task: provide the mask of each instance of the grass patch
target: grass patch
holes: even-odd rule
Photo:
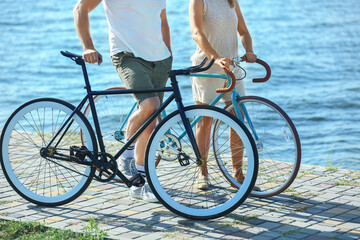
[[[295,189],[291,188],[287,188],[287,189],[283,191],[285,192],[295,192]]]
[[[290,193],[291,197],[291,200],[295,200],[298,199],[299,196],[300,198],[301,194],[302,193],[298,192],[292,188],[289,188],[284,191],[285,192]]]
[[[313,172],[309,170],[308,171],[302,170],[300,170],[299,173],[296,178],[300,178],[304,176],[312,174]]]
[[[301,230],[299,229],[292,229],[290,230],[281,232],[281,234],[283,237],[296,233],[301,233]]]
[[[348,176],[352,174],[360,174],[360,171],[358,170],[348,170],[348,172],[343,175]]]
[[[360,187],[360,183],[356,181],[353,179],[348,180],[346,179],[339,179],[338,181],[333,184],[336,186],[349,186],[353,188],[358,187]]]
[[[162,233],[162,236],[165,238],[175,238],[181,233],[178,231],[175,231],[171,232],[166,232]]]
[[[1,202],[0,200],[0,205],[2,205],[7,204],[12,202],[13,201],[6,200],[2,200]]]
[[[99,229],[99,222],[95,219],[91,217],[87,220],[89,220],[89,222],[85,227],[85,232],[92,235],[98,239],[104,239],[106,234],[107,233]]]
[[[0,239],[6,239],[29,240],[61,240],[65,239],[78,240],[88,240],[86,239],[94,240],[98,240],[105,239],[104,235],[92,235],[88,232],[78,233],[73,232],[70,230],[62,230],[54,228],[47,227],[43,224],[36,222],[28,222],[16,221],[13,220],[9,221],[0,221]]]
[[[234,220],[233,221],[221,222],[218,224],[225,227],[235,227],[236,225],[243,224],[255,219],[259,219],[258,218],[259,215],[254,213],[249,216],[242,216],[234,214],[229,214],[229,217]]]
[[[270,212],[274,212],[276,211],[281,212],[285,211],[288,212],[292,212],[286,208],[289,208],[289,205],[287,204],[283,204],[277,208],[273,208],[269,209]]]
[[[307,192],[309,193],[305,193],[300,196],[304,197],[316,197],[320,195],[319,193],[315,193]]]
[[[330,162],[330,156],[333,152],[333,150],[330,150],[328,154],[328,158],[326,164],[325,169],[330,172],[337,172],[340,168],[340,166],[341,162],[337,162],[339,163],[335,165],[334,164]]]
[[[304,208],[298,207],[293,210],[296,212],[303,212],[306,210]]]

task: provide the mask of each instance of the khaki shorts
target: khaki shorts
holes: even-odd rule
[[[199,102],[208,104],[218,96],[218,93],[216,93],[216,89],[225,87],[228,85],[227,80],[223,79],[214,78],[192,77],[191,78],[193,96],[194,100]],[[245,91],[244,80],[236,80],[236,87],[235,85],[236,90],[241,96],[245,96]],[[224,71],[217,65],[213,65],[210,69],[204,72],[205,73],[224,74]],[[236,78],[237,79],[242,79],[242,70],[237,67],[234,73]],[[227,102],[231,101],[231,92],[227,92],[222,98],[223,101]],[[193,62],[193,65],[197,65],[198,63]]]
[[[121,52],[111,56],[113,64],[119,76],[125,85],[129,89],[154,88],[160,88],[165,87],[168,77],[168,73],[171,69],[172,65],[172,56],[166,59],[159,61],[147,61],[141,58],[136,57],[131,53],[125,52]],[[139,103],[144,100],[151,97],[159,97],[161,103],[165,92],[151,92],[149,93],[140,93],[132,94],[135,100]]]

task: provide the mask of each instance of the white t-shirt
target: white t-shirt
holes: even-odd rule
[[[124,51],[133,53],[137,57],[143,58],[148,61],[159,61],[169,57],[170,53],[162,38],[161,27],[161,21],[160,14],[162,10],[166,8],[166,0],[103,0],[103,3],[109,27],[110,54],[112,55]]]

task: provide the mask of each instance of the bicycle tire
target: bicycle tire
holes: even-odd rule
[[[287,114],[279,106],[267,99],[255,96],[244,96],[237,100],[239,104],[245,104],[248,113],[260,140],[256,143],[259,156],[259,173],[255,185],[261,190],[252,190],[251,196],[262,198],[276,195],[287,189],[295,179],[301,164],[301,145],[299,136],[295,126]],[[240,185],[226,169],[220,168],[231,183],[239,187]],[[245,118],[244,122],[246,127],[253,133],[249,124]],[[224,108],[228,111],[233,111],[233,106],[232,104]],[[218,163],[222,164],[220,157]]]
[[[154,194],[163,205],[173,212],[184,217],[192,219],[210,219],[220,217],[231,212],[244,202],[248,196],[256,180],[258,165],[258,159],[255,144],[249,132],[243,124],[232,115],[222,109],[210,106],[200,105],[185,107],[184,111],[188,119],[193,119],[198,116],[207,117],[212,117],[213,121],[217,120],[224,123],[222,131],[230,126],[239,134],[244,142],[246,152],[248,156],[248,167],[244,184],[239,188],[233,188],[229,182],[220,174],[211,151],[212,142],[208,147],[210,151],[206,162],[209,174],[210,188],[206,190],[197,189],[196,184],[200,168],[197,164],[188,136],[181,137],[184,127],[180,116],[180,112],[176,111],[170,114],[162,121],[158,124],[150,138],[146,151],[145,168],[147,176],[147,180]],[[178,155],[177,159],[172,161],[166,160],[157,162],[156,155],[158,157],[159,145],[163,143],[162,140],[169,130],[181,141],[182,149],[178,149]],[[189,159],[189,164],[185,166],[181,166],[180,162],[184,161],[187,155]],[[227,155],[227,147],[221,149],[223,155]],[[224,136],[219,136],[219,141],[223,140]]]
[[[56,206],[68,203],[75,199],[79,196],[86,190],[90,183],[95,170],[93,167],[62,160],[51,159],[43,158],[40,154],[40,149],[46,146],[69,115],[74,111],[75,107],[69,103],[62,100],[51,98],[38,98],[25,103],[15,110],[6,123],[2,132],[1,139],[1,151],[0,149],[1,164],[5,177],[15,191],[21,196],[27,200],[38,205],[47,206]],[[81,144],[79,128],[81,128],[88,149],[97,151],[96,146],[96,139],[89,123],[82,113],[77,111],[72,119],[74,120],[70,125],[59,146],[54,150],[65,154],[70,155],[69,147]]]

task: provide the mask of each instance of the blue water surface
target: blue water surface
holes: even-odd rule
[[[297,0],[285,1],[281,0],[261,1],[251,1],[240,1],[241,8],[253,40],[254,49],[258,57],[268,62],[272,68],[272,77],[267,83],[253,84],[249,79],[264,75],[262,68],[253,64],[244,64],[248,74],[246,86],[248,95],[258,95],[272,100],[282,107],[293,120],[300,134],[303,150],[303,163],[321,165],[333,164],[349,169],[360,169],[360,44],[360,0]],[[84,95],[83,82],[80,68],[59,54],[59,50],[66,50],[81,54],[82,49],[74,28],[72,12],[76,0],[55,1],[1,0],[0,8],[0,130],[13,110],[22,103],[35,97],[50,96],[64,99],[74,104],[78,103]],[[169,0],[167,4],[168,19],[170,24],[174,59],[174,68],[182,68],[190,65],[189,57],[194,53],[195,44],[191,37],[188,18],[188,0]],[[100,67],[95,65],[89,66],[89,72],[93,88],[98,90],[121,83],[110,61],[106,19],[101,5],[91,13],[91,30],[95,45],[104,57],[104,62]],[[186,104],[193,104],[190,79],[183,77],[180,82]],[[239,54],[243,54],[242,48]]]

